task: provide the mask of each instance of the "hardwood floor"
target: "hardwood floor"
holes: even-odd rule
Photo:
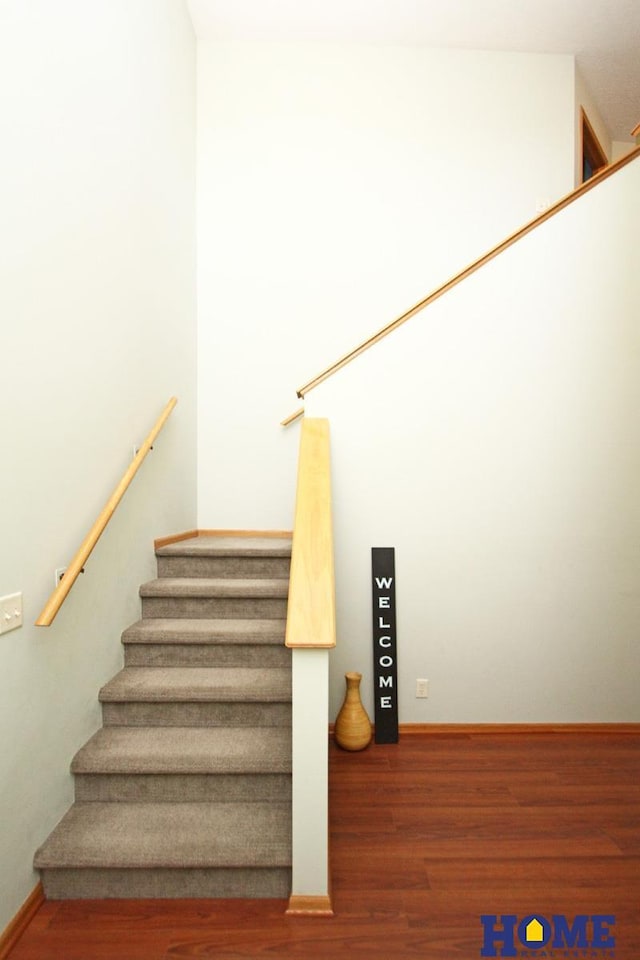
[[[10,960],[164,960],[192,958],[298,960],[409,960],[471,960],[480,956],[482,944],[481,914],[530,916],[614,914],[615,950],[524,948],[516,941],[519,957],[588,958],[640,960],[640,736],[612,734],[481,734],[406,736],[397,746],[372,745],[360,754],[346,754],[332,744],[330,753],[333,902],[335,916],[330,919],[285,918],[286,901],[82,901],[45,903],[10,956]]]

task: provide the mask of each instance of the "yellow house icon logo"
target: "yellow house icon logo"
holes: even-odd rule
[[[544,929],[542,924],[535,916],[527,925],[525,929],[526,943],[540,943],[544,941]]]

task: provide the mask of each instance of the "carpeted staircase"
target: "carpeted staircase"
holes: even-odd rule
[[[156,897],[289,897],[291,882],[291,687],[290,652],[284,645],[291,539],[201,536],[157,549],[158,579],[141,586],[142,619],[124,631],[125,668],[100,690],[104,726],[77,752],[71,768],[75,778],[75,803],[35,855],[47,898]]]

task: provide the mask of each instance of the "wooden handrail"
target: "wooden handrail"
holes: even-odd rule
[[[536,217],[440,286],[392,322],[384,327],[302,386],[296,391],[298,397],[303,398],[309,392],[414,316],[532,231],[632,161],[640,155],[640,147],[637,147],[616,162],[603,168],[591,178]]]
[[[305,410],[303,406],[281,421],[280,425],[284,427],[288,426],[300,418],[304,416]]]
[[[154,442],[177,403],[177,399],[173,397],[169,401],[160,416],[101,512],[66,570],[64,575],[52,593],[36,622],[36,626],[49,626],[53,621],[104,530]]]
[[[285,646],[292,648],[325,649],[336,646],[334,568],[331,497],[329,424],[327,419],[307,418],[302,421],[295,515],[293,534]]]

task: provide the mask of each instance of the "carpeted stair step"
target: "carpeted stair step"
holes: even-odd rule
[[[140,587],[141,619],[122,633],[126,666],[100,690],[104,726],[77,753],[72,763],[77,801],[36,854],[35,865],[41,872],[46,896],[51,899],[118,897],[288,897],[291,887],[291,653],[284,645],[291,538],[224,537],[196,537],[157,549],[158,578]]]
[[[229,618],[252,619],[286,619],[287,609],[288,579],[211,578],[158,578],[141,586],[142,618]]]
[[[291,553],[291,538],[199,536],[158,548],[156,552],[159,577],[256,578],[288,579]]]
[[[192,666],[290,668],[291,652],[284,645],[286,620],[237,619],[207,619],[149,618],[138,621],[123,632],[122,639],[125,649],[125,666]]]
[[[45,894],[48,899],[120,897],[287,897],[290,891],[291,839],[290,806],[285,803],[92,803],[75,803],[35,855],[35,867],[41,870]]]
[[[291,801],[291,731],[284,727],[265,728],[121,727],[102,727],[76,754],[71,767],[75,779],[76,801],[198,802],[207,801],[232,802]]]
[[[107,725],[162,726],[277,726],[290,724],[291,710],[291,673],[289,669],[275,668],[263,670],[248,668],[154,667],[126,667],[101,689],[99,697],[103,707],[103,722]]]

